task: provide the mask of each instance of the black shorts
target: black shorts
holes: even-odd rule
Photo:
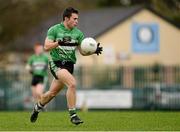
[[[56,76],[56,72],[59,70],[57,69],[64,69],[68,70],[71,74],[73,74],[74,68],[74,63],[70,61],[50,61],[49,63],[49,67],[52,74],[55,78],[56,79],[58,79],[57,74]]]
[[[39,75],[33,75],[31,85],[34,86],[35,86],[40,83],[42,84],[44,81],[44,77]]]

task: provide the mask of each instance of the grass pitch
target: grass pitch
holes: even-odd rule
[[[84,123],[77,126],[74,125],[70,123],[69,119],[68,112],[44,112],[40,113],[39,117],[36,123],[30,123],[29,119],[31,112],[0,112],[0,131],[125,131],[123,130],[130,131],[147,131],[145,130],[154,131],[163,131],[161,130],[171,131],[180,130],[180,112],[163,112],[159,111],[155,112],[141,111],[93,111],[89,112],[79,112],[79,116],[83,119]]]

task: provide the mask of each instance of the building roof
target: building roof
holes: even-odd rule
[[[156,11],[149,7],[137,6],[133,6],[135,7],[121,8],[113,8],[101,9],[92,11],[84,12],[80,15],[79,29],[84,32],[86,36],[97,37],[101,35],[110,29],[118,24],[119,24],[128,18],[132,16],[143,9],[147,9],[154,13],[155,14],[173,25],[178,28],[180,28],[180,25],[177,24],[172,22],[172,21],[156,12]]]
[[[121,8],[109,8],[96,10],[84,12],[80,14],[79,27],[80,30],[84,32],[85,36],[90,37],[96,37],[102,34],[106,31],[110,29],[128,18],[130,16],[131,16],[143,8],[139,6],[135,6],[137,7]]]
[[[128,18],[132,16],[138,12],[145,8],[151,11],[160,17],[164,19],[172,24],[178,28],[177,24],[172,23],[171,21],[159,14],[155,11],[153,9],[140,6],[132,6],[134,7],[120,8],[119,7],[113,8],[109,8],[92,10],[88,11],[80,12],[78,29],[79,28],[82,32],[83,31],[86,37],[97,37],[101,35],[110,29],[118,24],[119,24]],[[27,49],[32,48],[32,46],[36,41],[43,43],[46,36],[46,33],[49,27],[60,22],[59,18],[56,16],[51,18],[45,22],[41,24],[37,27],[35,28],[23,38],[19,38],[15,43],[21,44],[22,45],[17,47],[19,47]],[[25,44],[24,42],[29,43],[29,45]]]

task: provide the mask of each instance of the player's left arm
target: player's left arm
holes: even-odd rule
[[[28,72],[32,74],[32,65],[31,67],[32,63],[32,59],[31,56],[28,60],[27,64],[26,64],[25,68]]]

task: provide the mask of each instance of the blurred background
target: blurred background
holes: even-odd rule
[[[33,105],[30,84],[31,86],[31,75],[25,69],[28,57],[33,54],[33,45],[38,42],[43,44],[45,39],[48,28],[62,21],[62,11],[67,7],[72,6],[80,11],[78,28],[82,30],[86,37],[93,37],[103,46],[104,50],[103,54],[99,56],[95,55],[84,57],[77,53],[78,60],[76,65],[74,74],[78,82],[77,93],[77,107],[82,110],[95,109],[119,109],[174,110],[180,110],[180,19],[180,0],[90,0],[5,0],[0,0],[0,90],[0,110],[31,110]],[[52,110],[66,110],[65,88],[49,105],[47,109]],[[47,91],[53,76],[49,73],[49,78],[45,83]]]

